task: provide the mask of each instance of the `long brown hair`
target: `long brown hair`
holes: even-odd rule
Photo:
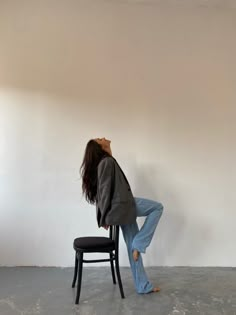
[[[93,205],[96,201],[97,187],[97,167],[100,161],[105,157],[110,156],[110,154],[102,149],[102,148],[95,140],[91,139],[87,144],[86,147],[82,164],[80,168],[80,170],[82,178],[82,191],[85,196],[86,200]]]

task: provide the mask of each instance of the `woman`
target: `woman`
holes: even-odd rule
[[[158,287],[154,287],[149,281],[143,266],[142,258],[140,254],[145,252],[151,241],[157,225],[162,214],[163,208],[162,204],[154,201],[142,198],[134,198],[130,186],[126,177],[116,160],[112,157],[112,153],[110,145],[111,141],[104,138],[97,138],[89,141],[86,147],[83,162],[81,166],[82,182],[82,190],[87,201],[92,204],[96,204],[98,226],[107,229],[111,225],[120,225],[127,248],[133,277],[137,293],[148,293],[161,291]],[[145,222],[140,230],[140,232],[136,221],[136,216],[146,216]]]

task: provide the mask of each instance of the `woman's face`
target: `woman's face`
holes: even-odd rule
[[[105,137],[103,138],[97,138],[93,139],[102,147],[102,149],[106,151],[106,150],[110,148],[110,145],[111,141],[105,138]]]

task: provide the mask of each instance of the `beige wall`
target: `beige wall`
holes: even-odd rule
[[[235,192],[236,176],[235,118],[236,110],[236,12],[229,1],[183,1],[110,1],[0,1],[0,216],[0,265],[54,265],[67,266],[73,264],[72,240],[79,235],[97,233],[103,235],[105,231],[97,229],[94,207],[87,204],[81,196],[81,183],[78,173],[87,139],[97,136],[105,136],[112,140],[113,153],[127,174],[135,195],[159,200],[164,204],[165,210],[154,239],[144,258],[145,265],[191,265],[236,266],[235,240],[236,202]],[[121,265],[128,265],[125,245],[121,242]]]

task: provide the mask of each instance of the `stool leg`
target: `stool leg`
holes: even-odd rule
[[[115,272],[114,271],[114,265],[113,254],[111,251],[110,256],[110,260],[111,270],[112,274],[113,284],[116,284]]]
[[[80,295],[81,287],[82,276],[83,262],[83,252],[79,252],[78,255],[78,275],[77,292],[75,304],[79,304]]]
[[[72,288],[74,288],[76,283],[77,276],[78,270],[78,263],[77,252],[75,252],[75,262],[74,275],[72,284]]]
[[[117,277],[120,290],[121,297],[124,298],[125,298],[124,294],[123,287],[120,274],[119,265],[119,261],[117,253],[115,253],[115,262]]]

